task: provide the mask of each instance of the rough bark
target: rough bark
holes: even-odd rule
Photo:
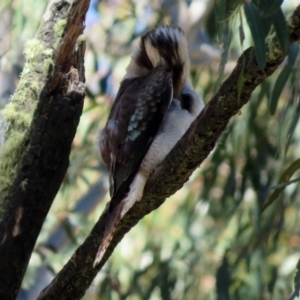
[[[120,223],[111,244],[96,270],[92,266],[108,217],[107,211],[103,212],[98,221],[85,241],[76,251],[69,261],[54,279],[48,287],[43,290],[38,299],[80,299],[90,285],[95,276],[107,260],[116,246],[127,232],[144,216],[160,206],[167,197],[175,193],[188,179],[193,172],[209,154],[232,117],[249,101],[251,94],[255,88],[275,71],[285,58],[286,54],[282,52],[275,34],[267,38],[267,64],[264,70],[260,69],[255,59],[253,48],[247,49],[240,57],[233,71],[214,96],[185,135],[171,152],[166,159],[151,177],[146,186],[143,199],[132,208]],[[300,37],[300,6],[298,6],[288,21],[290,33],[290,42],[299,41]],[[244,77],[243,87],[238,98],[238,78],[243,71]]]
[[[4,109],[3,114],[6,120],[5,142],[1,150],[0,179],[0,299],[15,299],[20,286],[34,246],[46,216],[68,168],[71,146],[83,107],[84,93],[84,68],[83,64],[85,45],[76,46],[77,38],[83,32],[85,14],[89,5],[89,0],[68,1],[62,0],[50,0],[47,9],[35,38],[29,42],[25,49],[26,63],[17,89],[11,100],[10,104]]]

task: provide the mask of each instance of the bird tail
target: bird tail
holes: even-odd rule
[[[106,226],[105,231],[94,262],[94,267],[99,264],[103,257],[114,236],[117,227],[119,223],[124,216],[134,204],[142,198],[144,188],[148,177],[140,170],[135,176],[131,184],[130,185],[130,189],[128,193],[117,205],[113,207],[111,213],[110,213],[108,222]],[[115,203],[118,196],[118,194],[111,199],[111,203]]]
[[[117,227],[119,223],[122,218],[122,214],[124,203],[121,201],[112,212],[109,217],[109,221],[106,225],[104,235],[102,239],[101,243],[98,249],[93,265],[93,267],[95,267],[99,264],[103,257],[107,249],[110,244],[115,233]]]

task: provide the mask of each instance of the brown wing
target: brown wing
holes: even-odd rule
[[[159,128],[165,113],[172,99],[173,95],[171,72],[164,67],[160,66],[153,69],[149,75],[132,79],[127,79],[122,82],[117,96],[111,111],[106,125],[102,133],[100,148],[102,156],[110,171],[110,190],[112,199],[111,204],[111,208],[115,207],[122,199],[127,192],[131,182],[142,160],[150,146]]]

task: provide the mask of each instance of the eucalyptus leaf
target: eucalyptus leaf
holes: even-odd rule
[[[222,40],[223,34],[223,27],[221,23],[226,21],[224,21],[226,18],[226,0],[221,0],[215,3],[214,12],[215,22],[217,26],[217,34],[219,39]]]
[[[295,42],[294,42],[290,45],[288,59],[288,63],[290,66],[294,66],[298,56],[299,50],[299,45]]]
[[[300,114],[300,100],[297,105],[296,109],[293,114],[293,117],[288,130],[287,141],[285,147],[285,155],[286,155],[288,148],[290,144],[291,140],[292,137],[299,120]]]
[[[219,66],[219,76],[217,80],[215,85],[215,89],[217,89],[219,86],[224,72],[225,66],[228,60],[229,49],[231,44],[233,35],[228,23],[225,23],[223,29],[223,50],[220,63]]]
[[[291,66],[287,65],[285,65],[283,69],[279,75],[274,85],[274,86],[270,102],[270,108],[269,106],[270,112],[270,114],[273,115],[275,114],[278,102],[278,100],[289,77],[291,73],[292,69]]]
[[[264,17],[268,17],[276,13],[280,8],[283,2],[283,0],[259,0],[261,1],[256,1],[259,8],[261,12],[261,16]]]
[[[300,169],[300,159],[298,159],[291,164],[290,164],[288,168],[283,172],[281,176],[278,184],[288,182],[295,172]],[[284,190],[285,189],[285,185],[284,187],[279,187],[274,190],[270,196],[265,204],[264,203],[263,210],[264,210],[275,201]]]
[[[226,0],[221,0],[217,2],[216,1],[215,8],[215,13],[216,21],[219,22],[224,20],[225,19],[226,9]]]
[[[273,24],[274,16],[275,15],[269,15],[271,16],[263,17],[261,18],[262,26],[263,26],[262,28],[264,31],[265,38],[268,35]]]
[[[300,181],[300,177],[297,178],[292,180],[289,180],[291,181],[281,183],[273,187],[272,188],[272,189],[276,189],[284,187],[282,188],[284,188],[289,185],[295,183],[299,182]]]
[[[289,32],[284,15],[281,9],[278,9],[274,15],[273,23],[278,39],[283,52],[286,53],[287,53],[289,45]]]
[[[250,29],[254,43],[255,51],[256,58],[259,66],[263,69],[265,67],[266,63],[266,52],[265,35],[264,30],[262,30],[263,26],[262,17],[261,19],[259,8],[258,10],[257,6],[250,2],[244,5],[244,9],[246,17],[247,22],[250,28]]]
[[[245,39],[245,35],[243,25],[243,20],[242,15],[240,10],[239,12],[239,16],[240,22],[239,29],[239,33],[240,43],[242,47],[243,45],[243,43]]]
[[[300,260],[299,258],[296,268],[296,273],[294,279],[294,291],[292,295],[290,296],[289,300],[293,300],[299,297],[300,293]]]

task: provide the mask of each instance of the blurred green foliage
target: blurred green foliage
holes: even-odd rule
[[[289,58],[276,73],[254,91],[250,101],[232,121],[207,160],[194,172],[189,182],[160,208],[146,217],[125,236],[104,268],[95,279],[83,299],[128,299],[132,300],[159,299],[215,299],[219,300],[236,299],[296,299],[299,286],[299,273],[295,277],[300,250],[300,224],[299,176],[300,130],[299,125],[300,101],[298,45],[293,45],[289,53]],[[178,18],[178,12],[183,13],[183,9],[177,11],[168,1],[150,0],[107,1],[92,1],[84,37],[87,41],[86,61],[87,95],[85,107],[73,146],[69,170],[45,223],[34,252],[23,283],[24,294],[32,292],[37,284],[46,285],[48,281],[39,283],[41,266],[45,266],[50,278],[59,271],[75,249],[85,238],[109,199],[107,192],[108,183],[107,172],[97,152],[97,140],[99,129],[104,126],[110,106],[126,67],[134,41],[144,32],[158,25],[176,20],[183,28],[197,1],[173,1],[174,5],[186,5],[186,19]],[[295,1],[269,1],[261,1],[217,0],[213,6],[210,1],[203,1],[205,11],[197,17],[203,21],[193,23],[211,36],[212,46],[223,51],[219,56],[209,57],[202,65],[192,58],[192,77],[195,88],[207,103],[234,66],[239,54],[250,45],[254,45],[260,66],[265,64],[265,37],[274,31],[279,37],[282,47],[286,47],[284,23],[277,24],[278,20],[275,16],[283,13],[287,16],[296,6]],[[1,69],[8,56],[22,68],[22,59],[20,54],[24,41],[33,36],[47,1],[36,1],[14,0],[2,2],[0,14],[10,14],[10,51],[1,55]],[[264,23],[264,31],[256,25]]]

